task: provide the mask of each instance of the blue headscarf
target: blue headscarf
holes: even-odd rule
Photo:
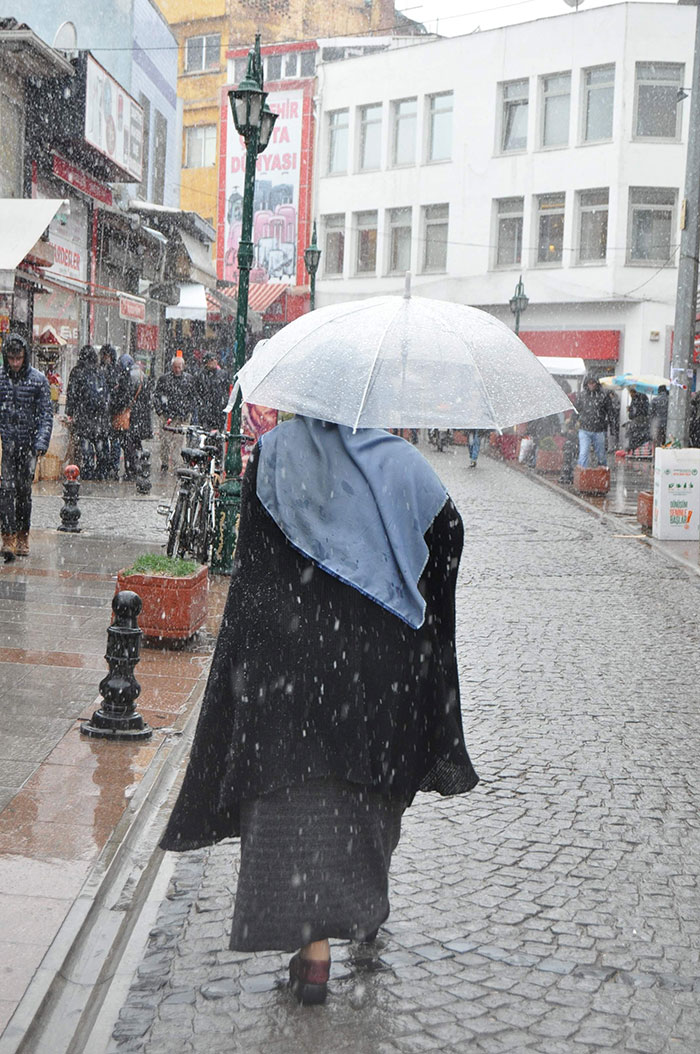
[[[423,625],[426,604],[417,586],[430,554],[423,537],[447,499],[447,491],[425,459],[407,442],[380,429],[361,429],[355,432],[349,427],[301,417],[283,423],[261,437],[256,496],[291,544],[324,570],[363,593],[416,629]]]

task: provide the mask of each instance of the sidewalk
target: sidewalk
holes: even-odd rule
[[[700,546],[697,541],[667,541],[653,538],[649,529],[641,527],[637,520],[637,499],[641,491],[653,491],[653,461],[626,458],[619,460],[610,455],[610,492],[606,495],[599,496],[577,493],[571,485],[559,484],[557,475],[541,473],[516,461],[503,462],[509,467],[520,471],[583,506],[596,511],[602,516],[619,521],[619,528],[637,536],[651,546],[663,552],[671,559],[691,570],[700,572]],[[487,455],[493,456],[487,448]]]
[[[98,860],[105,871],[118,846],[113,833],[128,830],[130,810],[146,773],[163,763],[202,692],[228,581],[212,579],[207,626],[186,649],[143,648],[135,673],[142,690],[137,706],[155,734],[142,745],[103,742],[79,735],[79,724],[101,703],[97,686],[108,670],[104,657],[116,572],[143,551],[159,551],[164,537],[155,509],[162,496],[136,497],[133,486],[84,484],[80,535],[63,534],[47,525],[59,523],[60,484],[37,485],[31,556],[0,568],[0,1034],[30,987],[34,986],[23,1028],[51,982],[39,969],[50,947],[59,961],[70,945],[56,938]]]

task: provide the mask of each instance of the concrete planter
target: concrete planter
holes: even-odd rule
[[[649,491],[642,491],[638,493],[637,512],[637,520],[641,526],[651,529],[653,520],[653,492]]]
[[[610,471],[607,467],[583,468],[577,465],[574,470],[574,489],[583,494],[605,494],[609,492],[610,484]]]
[[[204,624],[207,613],[208,585],[208,567],[204,564],[197,573],[186,577],[170,577],[163,575],[137,574],[124,575],[123,570],[117,574],[117,591],[125,589],[135,591],[141,599],[143,607],[138,620],[139,627],[146,637],[168,639],[188,639]]]
[[[538,449],[536,457],[536,468],[537,472],[559,474],[563,466],[563,455],[562,451],[558,449],[552,450],[546,450]]]

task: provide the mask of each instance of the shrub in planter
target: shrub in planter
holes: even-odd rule
[[[563,465],[563,453],[553,436],[545,436],[539,442],[537,451],[535,467],[537,471],[543,472],[560,473]]]
[[[138,620],[139,626],[146,637],[169,639],[188,639],[205,623],[207,611],[208,587],[208,567],[194,562],[155,554],[143,554],[128,568],[119,571],[117,577],[117,590],[127,589],[136,592],[142,600],[142,611]]]

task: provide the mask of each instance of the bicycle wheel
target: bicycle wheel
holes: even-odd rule
[[[182,529],[185,513],[185,509],[188,495],[181,490],[178,495],[174,511],[169,523],[168,529],[169,531],[166,552],[168,557],[172,557],[175,551]]]
[[[212,495],[209,487],[203,487],[198,497],[198,504],[195,510],[191,543],[191,550],[194,557],[198,562],[204,564],[208,563],[211,538],[211,526],[210,522]]]

